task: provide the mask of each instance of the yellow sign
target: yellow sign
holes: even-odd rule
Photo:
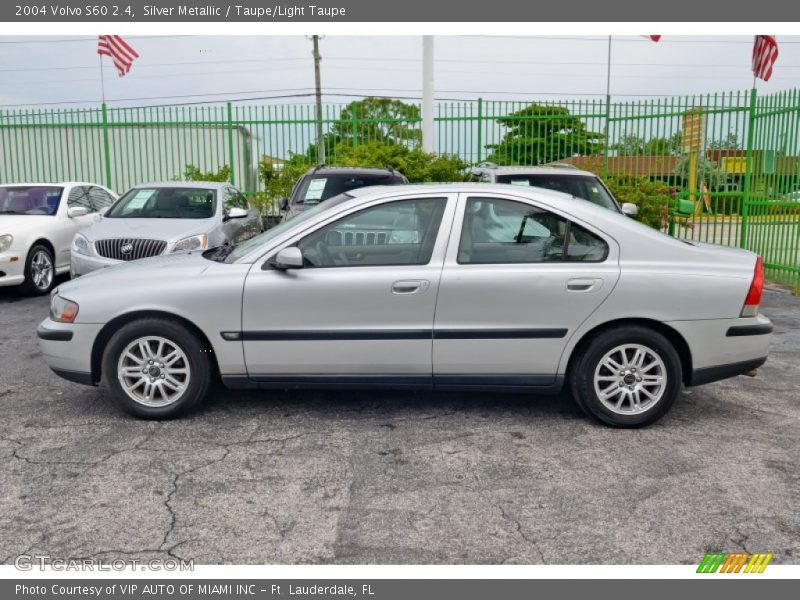
[[[744,174],[746,170],[746,157],[742,156],[736,156],[734,157],[721,157],[721,167],[724,172],[730,174]]]
[[[692,153],[700,151],[704,144],[704,134],[705,116],[701,108],[694,108],[683,114],[683,126],[681,134],[681,144],[682,150],[686,153]]]

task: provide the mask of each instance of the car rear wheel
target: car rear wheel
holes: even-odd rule
[[[157,419],[173,418],[185,413],[207,395],[211,380],[212,366],[208,349],[204,343],[180,324],[166,319],[144,319],[124,325],[109,341],[103,357],[103,377],[116,403],[125,411],[140,418]]]
[[[681,389],[682,371],[680,359],[675,349],[666,337],[651,329],[639,326],[625,326],[604,331],[591,340],[575,364],[570,377],[572,393],[579,406],[592,417],[606,424],[618,427],[639,427],[651,424],[659,419],[671,408]]]
[[[53,287],[55,278],[55,272],[54,259],[50,250],[45,246],[41,244],[36,244],[31,248],[26,259],[25,270],[25,278],[22,288],[23,292],[29,295],[41,295],[49,293]]]

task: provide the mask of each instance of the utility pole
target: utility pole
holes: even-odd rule
[[[312,35],[313,47],[313,52],[315,76],[316,114],[317,153],[318,151],[317,164],[324,164],[326,161],[323,132],[322,103],[322,93],[321,86],[320,65],[321,57],[319,51],[319,35]]]
[[[424,152],[431,153],[434,151],[434,37],[427,35],[423,37],[423,58],[422,73],[423,77],[422,86],[422,147]]]

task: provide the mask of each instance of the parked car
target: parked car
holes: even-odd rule
[[[129,190],[93,225],[74,237],[71,254],[71,271],[74,277],[102,268],[157,255],[218,247],[226,243],[237,244],[256,235],[263,230],[260,214],[239,190],[227,183],[205,182],[172,182],[142,184]]]
[[[301,177],[295,185],[289,199],[282,197],[277,199],[280,210],[284,213],[284,220],[288,220],[305,210],[340,194],[363,187],[381,185],[399,185],[408,183],[407,178],[390,167],[386,169],[354,167],[329,167],[321,165],[311,169]]]
[[[104,382],[121,408],[143,418],[167,418],[183,413],[205,397],[216,374],[231,388],[378,386],[448,389],[492,389],[552,393],[568,384],[578,404],[599,421],[621,427],[643,426],[663,416],[676,400],[682,385],[693,386],[753,371],[767,360],[772,323],[758,312],[763,282],[763,261],[748,251],[676,240],[616,212],[569,196],[536,188],[478,184],[440,184],[358,189],[333,198],[237,246],[142,260],[62,284],[52,296],[51,314],[38,328],[42,353],[52,369],[66,379],[92,385]]]
[[[116,194],[103,186],[80,182],[62,182],[58,183],[25,183],[0,185],[0,286],[21,286],[24,292],[30,294],[44,294],[50,291],[57,275],[67,272],[69,268],[71,242],[77,231],[91,224],[97,219],[99,212],[117,200]]]
[[[501,167],[494,164],[485,162],[470,170],[470,181],[489,183],[500,183],[527,187],[532,186],[562,192],[586,200],[610,210],[623,213],[629,216],[637,216],[639,207],[632,203],[619,204],[600,177],[593,173],[581,170],[567,163],[533,167],[525,166],[507,166]]]

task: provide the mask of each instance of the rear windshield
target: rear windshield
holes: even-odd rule
[[[618,205],[602,183],[596,177],[580,175],[536,174],[497,174],[497,182],[515,185],[528,186],[533,186],[565,193],[586,200],[613,211],[620,212]]]
[[[158,218],[181,219],[206,219],[215,216],[216,194],[215,189],[195,188],[169,187],[157,188],[141,187],[132,189],[122,196],[109,210],[105,216],[109,218]]]
[[[47,186],[15,186],[0,188],[0,214],[35,215],[56,215],[63,191],[63,187]]]
[[[398,174],[385,173],[356,175],[345,173],[340,174],[316,175],[312,174],[305,176],[300,182],[293,195],[293,204],[304,205],[314,205],[351,190],[368,186],[383,185],[396,185],[405,183],[404,178]]]

